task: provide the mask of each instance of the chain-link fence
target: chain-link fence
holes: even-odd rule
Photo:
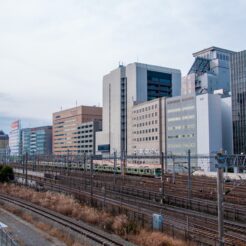
[[[5,229],[0,227],[0,245],[3,246],[18,246],[17,242],[15,241]]]

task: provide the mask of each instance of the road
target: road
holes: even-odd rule
[[[46,233],[36,228],[31,224],[8,212],[0,207],[0,221],[9,227],[5,229],[10,233],[10,234],[18,243],[21,246],[21,245],[30,246],[61,246],[66,245],[62,242],[61,242],[55,238],[52,237]]]

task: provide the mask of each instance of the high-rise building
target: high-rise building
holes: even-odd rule
[[[0,159],[4,158],[8,153],[9,155],[9,136],[2,131],[0,129]]]
[[[68,109],[54,113],[53,114],[53,139],[52,143],[53,147],[53,154],[60,155],[66,155],[68,154],[73,155],[77,155],[79,152],[79,147],[77,142],[76,135],[78,131],[78,127],[83,123],[95,120],[102,120],[102,108],[94,106],[80,106]]]
[[[138,63],[133,63],[126,66],[122,65],[108,74],[104,76],[103,81],[103,131],[98,133],[97,134],[97,148],[98,152],[112,153],[116,151],[122,154],[128,152],[127,146],[132,146],[132,116],[131,118],[132,111],[132,107],[137,104],[161,97],[179,96],[181,92],[181,74],[180,70],[144,64]]]
[[[234,53],[231,57],[231,75],[232,97],[232,102],[233,124],[233,137],[234,153],[239,154],[243,153],[246,154],[246,50],[240,52]]]
[[[43,127],[39,127],[22,129],[22,152],[23,154],[36,155],[48,155],[52,154],[52,126],[41,126]]]
[[[17,156],[22,154],[21,151],[21,124],[20,120],[19,120],[12,122],[10,129],[9,140],[10,154],[14,156]]]
[[[213,93],[214,91],[219,89],[223,89],[224,95],[229,95],[231,90],[230,81],[230,58],[235,52],[228,50],[216,47],[211,47],[206,49],[199,51],[193,54],[195,60],[187,75],[182,78],[182,95],[195,94],[209,93]]]

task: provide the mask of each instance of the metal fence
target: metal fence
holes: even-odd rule
[[[0,227],[0,245],[3,246],[18,246],[17,242],[13,239],[5,229]]]
[[[0,153],[0,164],[16,163],[20,164],[31,163],[35,166],[41,163],[54,164],[65,166],[82,167],[89,164],[93,161],[93,164],[113,166],[123,169],[129,167],[154,167],[163,166],[162,168],[167,172],[189,173],[189,166],[192,170],[192,172],[196,170],[212,171],[216,171],[218,162],[217,158],[217,154],[205,155],[192,155],[188,150],[186,155],[164,154],[164,153],[153,155],[122,155],[115,153],[112,155],[105,156],[97,155],[89,155],[85,153],[78,155],[73,155],[69,154],[65,155],[27,155],[27,154],[18,156],[2,155]],[[223,159],[226,172],[227,171],[245,172],[246,166],[246,155],[229,155],[223,154]]]

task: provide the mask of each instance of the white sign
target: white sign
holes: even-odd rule
[[[8,226],[0,222],[0,228],[6,228]]]

